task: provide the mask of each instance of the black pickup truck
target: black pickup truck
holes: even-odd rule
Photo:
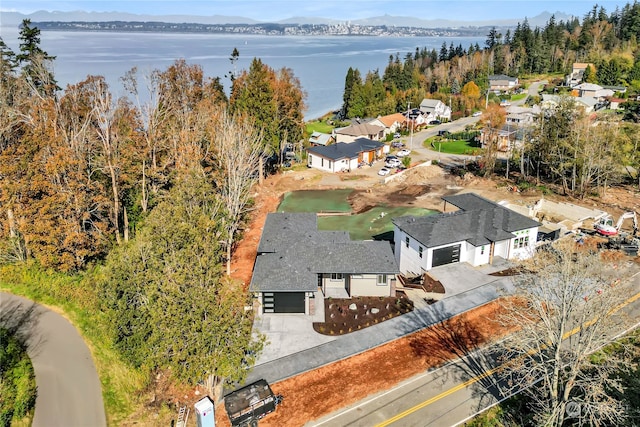
[[[275,410],[278,404],[282,402],[282,395],[274,395],[269,385],[266,380],[262,379],[230,393],[224,397],[224,402],[226,411],[233,427],[256,427],[258,424],[258,420]]]

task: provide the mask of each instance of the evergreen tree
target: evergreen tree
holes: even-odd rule
[[[58,88],[52,72],[48,70],[49,63],[56,58],[51,56],[40,47],[40,30],[36,27],[32,27],[30,19],[23,19],[19,34],[20,46],[19,44],[20,53],[16,55],[16,59],[21,67],[26,78],[41,95],[52,95]]]

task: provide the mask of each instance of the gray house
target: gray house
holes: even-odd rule
[[[356,296],[395,296],[395,276],[399,271],[389,241],[352,241],[346,231],[318,231],[317,226],[317,215],[313,213],[270,213],[267,217],[260,241],[249,290],[256,295],[260,304],[260,313],[299,313],[310,314],[311,299],[328,297],[345,298]]]
[[[473,193],[466,193],[457,195],[442,197],[445,202],[445,213],[423,217],[406,216],[393,219],[394,227],[395,255],[402,274],[419,274],[441,265],[459,262],[466,262],[474,266],[492,263],[494,257],[498,256],[507,259],[523,259],[531,256],[535,247],[538,229],[541,224],[532,219]],[[446,213],[447,203],[459,210]]]

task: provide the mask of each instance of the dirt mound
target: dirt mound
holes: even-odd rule
[[[442,168],[436,165],[432,165],[430,166],[426,166],[416,167],[406,170],[400,177],[396,178],[395,182],[407,185],[423,185],[436,178],[442,179],[447,173]]]

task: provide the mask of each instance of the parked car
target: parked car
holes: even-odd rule
[[[441,121],[439,120],[433,120],[429,122],[428,121],[428,125],[440,125],[441,123]]]
[[[383,176],[385,176],[389,174],[390,173],[390,169],[383,167],[378,173],[378,175]]]
[[[396,159],[397,161],[398,157],[395,155],[387,155],[385,158],[385,162],[389,161],[390,160]]]
[[[473,117],[478,117],[482,115],[482,112],[481,111],[477,111],[473,113],[472,116]]]
[[[403,157],[408,156],[411,152],[410,150],[406,149],[401,149],[397,154],[398,157]]]
[[[400,148],[404,147],[404,143],[403,143],[400,141],[393,141],[391,145],[392,147],[396,148]]]
[[[398,167],[402,165],[402,162],[397,158],[393,158],[395,159],[390,159],[385,162],[385,166],[389,168],[394,168]]]
[[[450,132],[446,130],[441,130],[439,131],[438,132],[438,136],[446,136],[450,134]]]

